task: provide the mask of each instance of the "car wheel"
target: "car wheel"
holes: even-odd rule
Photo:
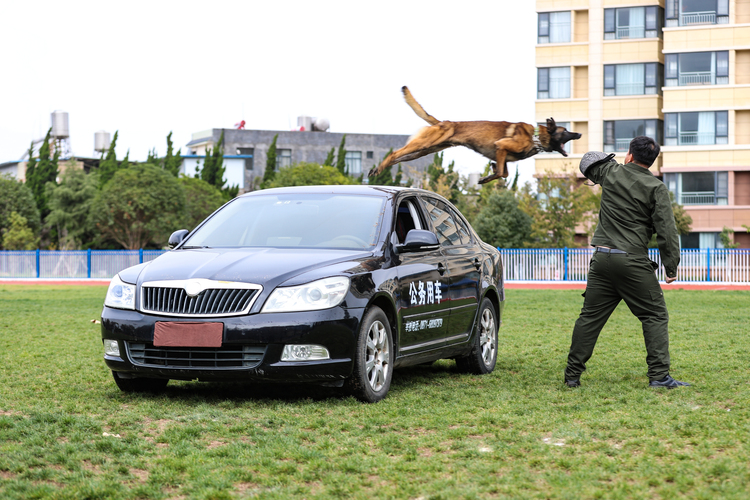
[[[138,378],[124,378],[115,371],[112,372],[115,382],[119,389],[124,392],[156,392],[164,389],[168,383],[170,379]]]
[[[354,370],[347,382],[347,387],[356,398],[362,401],[372,403],[379,401],[387,395],[391,383],[393,367],[393,343],[391,329],[385,313],[378,306],[373,306],[365,315],[362,321],[356,345],[356,350],[354,356]]]
[[[473,345],[471,351],[467,356],[455,359],[460,370],[470,373],[477,374],[484,374],[491,373],[496,365],[497,355],[498,325],[495,308],[489,299],[484,298],[481,304],[477,322]]]

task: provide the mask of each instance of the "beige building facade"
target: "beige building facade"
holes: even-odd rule
[[[536,174],[576,172],[580,157],[588,150],[614,152],[622,162],[630,140],[639,134],[653,137],[662,147],[662,153],[650,170],[668,186],[693,219],[692,232],[681,239],[684,248],[713,248],[722,246],[719,234],[725,227],[734,231],[734,243],[750,249],[750,236],[744,226],[750,226],[750,0],[536,0],[537,35],[536,56],[537,78],[536,122],[541,122],[550,117],[584,136],[571,144],[568,159],[551,153],[536,156]]]

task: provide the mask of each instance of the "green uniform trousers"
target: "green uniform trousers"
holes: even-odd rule
[[[579,378],[592,354],[599,335],[606,322],[620,301],[624,300],[632,313],[641,321],[647,354],[648,376],[650,381],[660,380],[669,374],[670,362],[668,328],[668,313],[662,291],[655,274],[655,264],[645,255],[607,253],[596,251],[592,257],[586,289],[584,293],[584,305],[574,327],[565,375],[565,380],[574,380]]]

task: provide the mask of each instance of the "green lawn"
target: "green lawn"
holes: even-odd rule
[[[501,498],[750,498],[750,367],[750,292],[665,290],[671,318],[672,374],[694,386],[670,391],[648,389],[641,326],[622,304],[603,332],[580,389],[564,388],[562,378],[571,330],[582,303],[581,291],[509,290],[500,340],[498,365],[494,373],[484,377],[458,374],[452,361],[396,371],[389,398],[370,406],[327,389],[172,382],[161,395],[130,395],[119,392],[103,362],[99,326],[89,321],[99,317],[105,287],[0,286],[0,498],[123,498],[402,498],[406,499]]]

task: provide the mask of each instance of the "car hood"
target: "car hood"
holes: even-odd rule
[[[195,278],[252,283],[261,285],[266,289],[272,288],[296,276],[311,270],[329,266],[342,262],[366,258],[371,252],[331,249],[233,248],[231,249],[195,249],[170,251],[160,256],[142,269],[138,277],[138,283],[161,280],[179,280]]]

